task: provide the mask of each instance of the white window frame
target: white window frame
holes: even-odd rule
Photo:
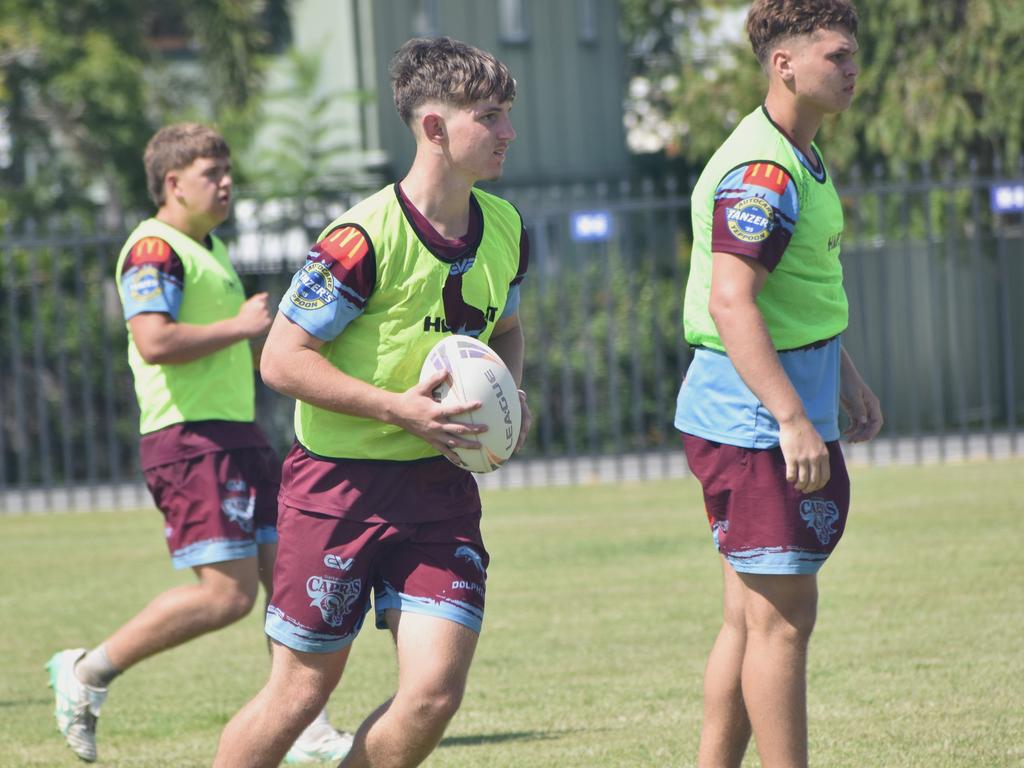
[[[577,15],[579,39],[581,43],[590,45],[598,43],[599,38],[597,0],[577,0]]]
[[[499,39],[502,43],[511,44],[523,44],[528,43],[530,39],[526,7],[526,0],[498,0]]]

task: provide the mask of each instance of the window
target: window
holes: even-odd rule
[[[439,33],[439,0],[417,0],[416,4],[416,8],[413,19],[413,31],[416,36],[423,37],[436,37]]]
[[[528,42],[529,38],[526,20],[525,0],[499,0],[499,8],[500,38],[501,42],[519,44]]]
[[[577,15],[579,34],[579,39],[581,43],[593,44],[598,42],[598,25],[596,0],[577,0]]]

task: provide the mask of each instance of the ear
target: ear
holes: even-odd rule
[[[167,172],[164,177],[164,185],[165,199],[177,198],[180,197],[179,174],[175,169]]]
[[[447,137],[445,120],[439,113],[429,111],[424,113],[420,120],[420,125],[423,131],[425,138],[432,143],[439,144],[443,143]]]
[[[795,76],[793,68],[793,51],[788,48],[776,48],[771,52],[769,60],[769,70],[783,81],[788,83],[792,81]]]

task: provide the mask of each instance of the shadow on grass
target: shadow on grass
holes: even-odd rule
[[[555,731],[525,731],[474,735],[456,736],[443,738],[438,747],[459,746],[472,746],[520,741],[533,741],[554,740],[580,731],[583,729],[566,729]]]

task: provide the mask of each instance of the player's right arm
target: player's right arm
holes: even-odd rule
[[[451,420],[452,416],[480,407],[478,402],[443,407],[432,398],[432,391],[446,378],[444,372],[403,392],[390,392],[341,371],[320,353],[323,345],[343,333],[348,324],[360,315],[375,286],[376,272],[373,252],[361,231],[355,228],[340,227],[320,241],[310,252],[305,266],[297,272],[276,316],[262,352],[260,370],[264,383],[277,391],[320,408],[393,424],[421,438],[452,460],[459,461],[452,447],[479,447],[479,443],[471,438],[486,427],[462,424]],[[323,276],[325,268],[330,274],[330,291]]]
[[[756,300],[771,272],[782,259],[799,215],[799,202],[795,184],[787,171],[773,164],[754,162],[733,169],[716,188],[712,230],[712,275],[708,308],[730,361],[747,386],[779,423],[780,447],[786,462],[786,477],[801,492],[810,493],[824,486],[830,478],[829,452],[806,412],[801,399],[781,363]],[[751,211],[760,215],[743,219],[736,215]]]
[[[782,366],[761,313],[756,304],[756,298],[769,274],[764,266],[749,258],[728,253],[715,252],[712,256],[712,277],[709,309],[727,354],[740,377],[779,423],[780,447],[786,462],[786,478],[801,492],[810,493],[824,486],[830,477],[829,453],[818,432],[808,417],[800,397]]]
[[[178,322],[184,288],[184,267],[179,257],[166,242],[158,238],[146,238],[135,245],[125,260],[121,275],[124,316],[131,330],[133,340],[142,358],[149,364],[178,364],[193,361],[243,340],[260,337],[266,333],[271,321],[265,293],[256,294],[245,301],[236,316],[205,325]]]
[[[171,315],[160,312],[145,312],[135,315],[128,321],[134,341],[143,359],[149,364],[178,364],[192,361],[213,353],[240,341],[264,336],[272,321],[268,309],[267,293],[258,293],[246,300],[236,316],[205,325],[200,325],[177,322]]]

